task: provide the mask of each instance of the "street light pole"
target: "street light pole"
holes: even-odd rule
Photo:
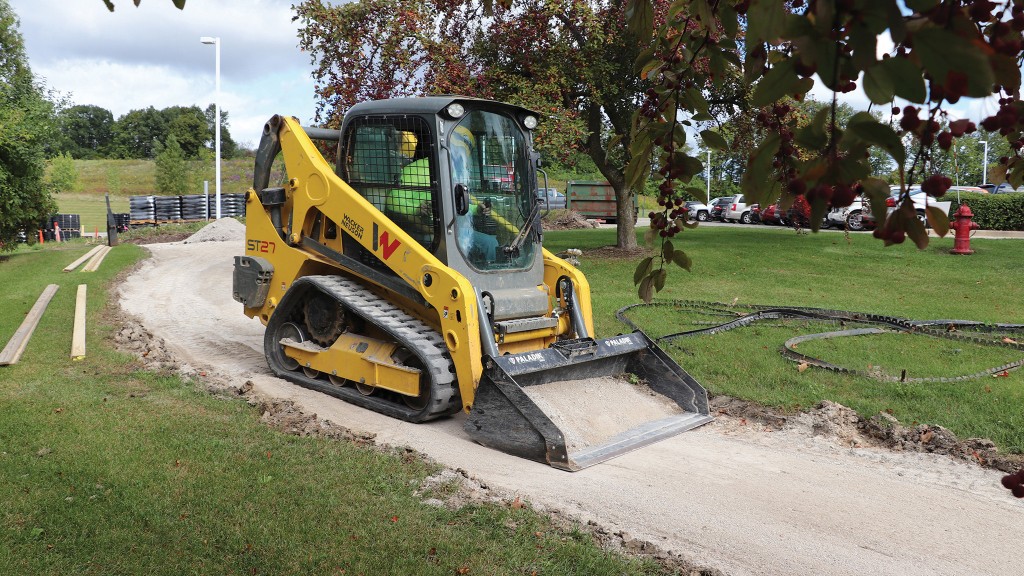
[[[706,169],[707,191],[707,203],[710,204],[710,189],[711,167],[711,153],[710,148],[707,152],[707,165]]]
[[[221,219],[221,150],[220,121],[220,37],[208,37],[204,36],[199,39],[204,44],[212,44],[215,48],[215,193],[216,219]]]
[[[988,141],[980,141],[978,142],[984,145],[984,156],[982,170],[982,185],[987,184],[987,165],[988,145]]]

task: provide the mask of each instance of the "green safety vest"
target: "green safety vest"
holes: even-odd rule
[[[399,185],[408,188],[392,190],[388,195],[386,201],[386,210],[406,216],[418,216],[420,205],[425,201],[431,202],[429,159],[424,157],[409,164],[403,168],[400,177]]]

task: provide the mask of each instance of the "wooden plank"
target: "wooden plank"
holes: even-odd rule
[[[25,349],[27,344],[40,320],[42,315],[59,286],[55,284],[50,284],[44,290],[16,332],[0,354],[0,366],[13,364],[17,363]]]
[[[71,356],[72,360],[79,360],[85,357],[86,353],[86,307],[87,285],[80,284],[77,291],[71,352]]]
[[[97,245],[88,252],[81,257],[76,260],[63,269],[64,272],[69,272],[75,269],[84,262],[89,259],[97,253],[103,246],[101,245]]]
[[[84,272],[92,272],[96,271],[111,248],[104,245],[92,258],[85,266],[82,270]]]

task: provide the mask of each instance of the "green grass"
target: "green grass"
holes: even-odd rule
[[[436,468],[420,461],[339,441],[286,435],[261,424],[259,412],[242,401],[216,398],[180,378],[141,371],[132,359],[113,350],[114,319],[104,312],[113,275],[144,257],[141,248],[128,244],[115,247],[96,273],[61,273],[62,267],[89,249],[83,241],[22,248],[0,261],[5,290],[0,298],[0,338],[5,343],[48,282],[61,285],[19,363],[0,370],[0,574],[453,574],[465,567],[473,574],[656,574],[656,566],[601,551],[586,533],[556,530],[547,519],[529,510],[497,505],[471,505],[455,511],[424,505],[412,490]],[[78,283],[88,284],[88,351],[84,361],[69,360],[75,294]]]
[[[671,268],[667,286],[656,298],[817,307],[867,312],[917,319],[963,319],[997,323],[1024,323],[1024,270],[1020,265],[1021,240],[972,240],[976,254],[967,258],[948,255],[952,239],[936,239],[922,252],[907,244],[886,248],[868,235],[851,235],[849,243],[841,232],[797,235],[792,230],[763,227],[705,227],[686,231],[674,242],[694,259],[693,273]],[[921,422],[943,425],[962,437],[988,437],[1004,450],[1024,453],[1024,370],[1013,371],[1005,378],[986,378],[956,383],[896,384],[815,369],[799,372],[795,364],[782,358],[777,349],[792,336],[837,329],[830,325],[809,326],[801,322],[770,322],[711,336],[678,340],[666,350],[713,393],[731,395],[787,410],[807,409],[825,398],[841,403],[869,416],[888,409],[904,423]],[[880,367],[888,373],[927,376],[964,374],[1023,358],[1024,352],[1001,348],[990,348],[919,336],[880,335],[805,343],[798,350],[852,368]],[[637,302],[632,277],[638,259],[598,259],[583,255],[581,266],[591,283],[597,332],[605,336],[628,330],[613,317],[620,307]],[[545,243],[549,249],[592,248],[615,244],[615,230],[546,232]],[[640,326],[654,337],[683,330],[696,319],[664,307],[631,314]]]
[[[55,196],[59,213],[79,214],[86,234],[92,234],[97,230],[106,231],[106,209],[105,194],[111,193],[111,209],[116,213],[129,213],[128,197],[139,195],[157,195],[155,165],[152,160],[76,160],[75,165],[79,172],[78,191],[60,193]],[[222,193],[243,193],[251,186],[254,163],[253,158],[239,158],[222,161]],[[203,194],[201,181],[210,181],[209,194],[215,194],[214,174],[215,170],[214,164],[193,162],[192,169],[197,175],[198,187],[189,194]],[[111,192],[112,174],[117,188]]]

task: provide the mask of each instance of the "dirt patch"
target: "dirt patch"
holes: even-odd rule
[[[596,543],[604,549],[623,554],[653,560],[668,572],[685,576],[724,576],[720,570],[701,566],[690,558],[663,549],[654,543],[634,537],[626,531],[611,531],[592,521],[582,523],[557,509],[536,510],[532,503],[518,495],[494,489],[482,480],[461,468],[445,468],[423,480],[414,493],[428,505],[457,510],[467,505],[480,504],[502,505],[515,509],[529,508],[546,514],[556,528],[565,532],[582,531],[590,534]],[[517,528],[515,520],[509,519],[504,526],[513,530]]]
[[[245,238],[245,225],[233,218],[225,218],[220,220],[216,220],[207,225],[184,240],[183,243],[190,244],[203,242],[234,241],[242,242]]]
[[[627,258],[632,259],[650,255],[652,251],[646,247],[639,247],[628,249],[621,248],[614,246],[606,246],[600,248],[585,250],[583,255],[586,257],[617,259]]]
[[[127,236],[119,236],[118,243],[142,245],[163,243],[178,242],[187,238],[190,234],[186,232],[174,231],[166,231],[137,237]]]
[[[617,435],[644,423],[682,413],[681,409],[667,397],[654,393],[646,385],[630,382],[622,377],[608,376],[581,380],[561,381],[524,387],[524,391],[564,434],[567,448],[570,453],[601,445]]]
[[[594,229],[600,225],[593,221],[587,219],[579,213],[572,210],[556,210],[543,219],[543,230],[550,230]]]
[[[840,444],[852,448],[877,447],[895,451],[939,454],[1006,472],[1012,472],[1024,465],[1024,455],[1000,453],[991,440],[978,438],[961,439],[943,426],[924,424],[903,425],[893,416],[884,412],[867,418],[840,404],[826,400],[819,403],[811,411],[792,414],[727,396],[717,396],[710,400],[711,411],[716,417],[715,424],[729,432],[741,429],[782,430],[798,431],[808,436],[819,436],[835,440]]]

